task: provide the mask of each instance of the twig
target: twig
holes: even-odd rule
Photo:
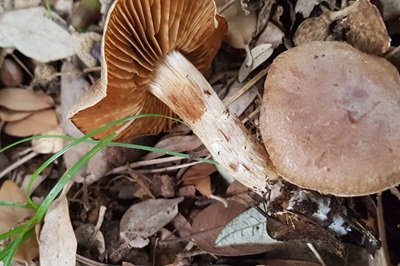
[[[259,113],[261,108],[259,105],[255,110],[242,120],[241,122],[244,124],[247,122]]]
[[[398,46],[385,56],[386,59],[389,60],[396,55],[400,52],[400,46]]]
[[[189,163],[173,166],[167,167],[155,169],[151,169],[135,170],[136,173],[157,173],[171,171],[187,167],[192,166],[203,162],[197,161]]]
[[[16,57],[14,53],[11,53],[11,55],[15,61],[19,64],[21,68],[23,68],[24,71],[32,78],[34,78],[34,75],[32,73],[19,58],[17,56]]]
[[[21,158],[12,164],[7,167],[2,171],[0,173],[0,179],[6,175],[10,172],[14,170],[28,161],[32,159],[39,154],[39,153],[32,151],[32,152]]]
[[[229,98],[223,100],[223,102],[225,106],[226,107],[233,103],[235,101],[241,96],[249,90],[266,75],[269,69],[269,67],[266,67],[268,68],[262,70],[255,76],[245,84],[242,88]]]
[[[382,196],[380,192],[377,196],[377,220],[378,226],[379,238],[381,242],[382,248],[381,246],[382,252],[382,261],[383,265],[381,266],[390,266],[390,257],[388,251],[387,237],[386,234],[384,218],[383,213],[383,209]]]
[[[327,266],[323,259],[322,258],[318,251],[314,246],[312,243],[307,243],[307,246],[312,252],[322,266]]]
[[[398,188],[397,187],[394,187],[390,188],[390,190],[391,194],[397,197],[399,201],[400,199],[400,192]]]
[[[149,160],[135,162],[131,163],[128,165],[117,167],[111,170],[106,174],[108,175],[113,174],[117,174],[122,172],[127,171],[128,167],[132,169],[133,169],[145,166],[153,165],[161,163],[169,162],[174,161],[180,160],[184,159],[178,156],[169,156],[169,157],[153,159]]]
[[[219,14],[223,13],[224,11],[234,4],[237,0],[230,0],[230,1],[220,8],[218,11]]]

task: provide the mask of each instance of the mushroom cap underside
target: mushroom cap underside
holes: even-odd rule
[[[354,196],[370,194],[381,191],[400,183],[400,80],[398,70],[384,59],[363,53],[344,43],[336,42],[312,42],[289,50],[278,56],[272,64],[266,80],[260,123],[261,131],[266,148],[278,172],[284,179],[301,187],[339,196]]]
[[[71,112],[71,121],[84,133],[90,132],[108,123],[131,115],[146,114],[158,114],[168,116],[174,116],[173,112],[163,103],[148,92],[147,88],[158,65],[168,53],[174,50],[181,52],[187,58],[204,74],[210,73],[212,61],[219,49],[227,29],[226,21],[216,14],[216,9],[214,0],[117,0],[110,9],[103,36],[102,51],[102,63],[101,80],[82,97]],[[173,120],[157,117],[136,119],[118,135],[118,140],[126,140],[145,135],[157,134],[170,128]],[[102,138],[119,128],[115,127],[95,136]],[[178,91],[186,88],[177,88]]]

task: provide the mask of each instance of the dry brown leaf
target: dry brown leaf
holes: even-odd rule
[[[226,209],[221,203],[216,203],[211,205],[198,214],[194,219],[192,226],[193,239],[200,248],[215,255],[228,256],[236,256],[254,254],[262,253],[271,249],[271,247],[266,245],[244,245],[220,248],[216,248],[214,243],[218,235],[223,228],[228,223],[241,213],[246,210],[246,206],[234,201],[228,201],[228,206]]]
[[[40,110],[47,109],[54,106],[54,102],[52,98],[45,94],[39,93],[35,93],[31,91],[24,89],[10,88],[12,89],[4,89],[0,90],[0,106],[4,107],[11,110],[20,111],[36,111]]]
[[[186,152],[194,150],[202,145],[202,143],[197,136],[193,135],[189,135],[187,136],[168,136],[159,141],[154,147],[156,148],[169,150],[179,152]],[[157,158],[164,155],[162,154],[153,152],[144,156],[143,160],[148,160],[156,158]]]
[[[210,175],[216,171],[217,170],[215,166],[211,164],[203,163],[192,166],[185,173],[182,178],[184,186],[185,185],[194,185],[199,192],[203,195],[207,197],[212,196]]]
[[[359,3],[356,9],[350,12],[345,21],[350,30],[346,32],[346,41],[350,44],[361,51],[371,54],[380,55],[386,52],[390,47],[390,38],[386,29],[386,27],[377,7],[369,2],[369,0],[358,0]]]
[[[267,43],[271,44],[273,49],[275,49],[280,45],[283,43],[283,39],[285,35],[283,31],[277,26],[273,23],[269,22],[264,30],[259,36],[256,43],[255,42],[255,46],[257,46],[261,44],[265,44]]]
[[[0,206],[0,234],[5,233],[17,226],[20,225],[32,216],[36,213],[31,209],[25,208],[16,208],[10,207]],[[17,184],[9,180],[6,180],[0,189],[0,201],[6,201],[18,203],[27,203],[27,199],[23,191],[19,188]],[[14,258],[17,261],[24,263],[29,263],[38,257],[39,252],[38,248],[38,244],[35,235],[24,242],[17,252]]]
[[[17,121],[25,118],[32,114],[32,112],[28,111],[16,111],[3,108],[0,107],[0,121],[10,122],[15,121]]]
[[[74,266],[76,263],[76,255],[77,243],[70,219],[68,205],[68,199],[63,195],[62,197],[53,202],[46,215],[44,220],[44,224],[40,234],[40,265],[45,266],[59,265],[66,266]]]
[[[266,0],[268,1],[264,1],[264,5],[263,6],[260,10],[257,15],[257,28],[255,33],[254,36],[259,36],[259,34],[260,34],[273,22],[269,22],[271,14],[272,9],[276,1],[274,0]]]
[[[18,137],[25,137],[33,135],[37,135],[45,132],[57,127],[58,124],[56,112],[52,109],[47,110],[39,111],[26,118],[22,120],[7,123],[4,128],[4,130],[7,134]]]
[[[124,214],[120,223],[120,236],[123,241],[127,242],[130,246],[140,248],[146,246],[149,242],[148,236],[149,237],[155,233],[171,221],[178,213],[178,205],[183,199],[181,196],[180,198],[170,199],[156,199],[158,200],[151,199],[132,205]]]

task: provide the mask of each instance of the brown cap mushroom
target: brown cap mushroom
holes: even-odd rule
[[[384,59],[363,53],[344,43],[336,42],[312,42],[289,50],[277,57],[271,66],[266,82],[260,124],[265,145],[272,162],[281,176],[288,181],[301,187],[339,196],[353,196],[364,195],[382,191],[400,183],[400,78],[397,69]]]
[[[216,161],[232,175],[249,187],[264,191],[267,180],[266,175],[276,177],[275,172],[268,166],[268,157],[263,146],[249,135],[241,123],[227,112],[223,104],[202,74],[210,71],[211,62],[219,49],[226,30],[226,24],[223,18],[216,15],[215,2],[210,0],[119,0],[111,7],[103,38],[102,81],[82,98],[72,118],[73,123],[84,132],[89,132],[109,122],[131,115],[152,113],[170,116],[175,113],[187,123],[208,149]],[[161,118],[146,118],[136,120],[120,129],[118,139],[127,140],[141,135],[156,134],[170,127],[172,121]],[[111,131],[108,131],[95,137],[102,138]]]
[[[215,15],[214,1],[191,1],[167,0],[159,1],[118,0],[111,7],[105,27],[103,39],[102,79],[95,89],[89,91],[80,101],[73,113],[72,121],[82,132],[89,132],[109,122],[131,115],[146,113],[160,114],[170,116],[174,113],[148,91],[149,84],[160,61],[173,50],[178,50],[184,55],[204,74],[210,71],[212,61],[220,46],[226,30],[226,24],[222,18]],[[121,141],[144,135],[156,134],[171,127],[171,120],[160,118],[138,119],[118,136]],[[101,138],[111,132],[107,131],[97,137]]]

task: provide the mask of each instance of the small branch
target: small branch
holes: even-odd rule
[[[314,246],[312,243],[307,243],[307,246],[312,252],[322,266],[327,266],[323,259],[322,258],[318,251]]]
[[[33,151],[30,153],[29,153],[25,156],[21,158],[12,164],[10,165],[0,172],[0,179],[9,173],[25,163],[37,156],[38,154],[40,154]]]
[[[262,70],[242,87],[242,88],[229,98],[228,99],[224,99],[223,102],[225,106],[226,107],[233,103],[235,101],[241,96],[248,91],[258,82],[268,73],[269,68],[267,68]]]
[[[382,196],[380,192],[377,196],[377,220],[378,226],[379,238],[381,242],[382,248],[381,246],[382,252],[382,263],[385,264],[381,266],[389,266],[391,265],[390,260],[390,258],[388,250],[387,238],[386,234],[384,218],[383,213],[383,209]]]

